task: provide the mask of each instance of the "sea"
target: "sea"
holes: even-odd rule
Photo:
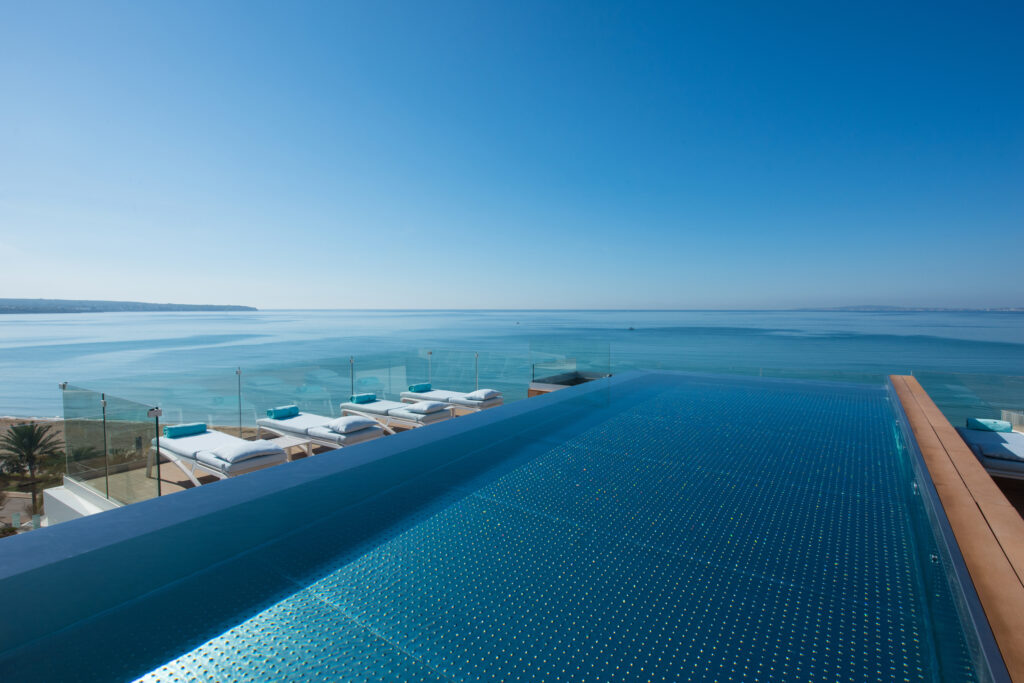
[[[1005,312],[716,311],[510,310],[434,311],[368,310],[265,310],[248,312],[184,312],[0,315],[0,416],[60,416],[64,412],[62,383],[148,406],[160,406],[171,419],[207,419],[215,423],[237,420],[250,423],[270,404],[294,401],[334,413],[349,393],[369,389],[392,398],[409,383],[431,381],[435,387],[465,390],[488,386],[502,390],[509,401],[525,397],[529,382],[571,370],[592,374],[619,373],[634,369],[660,369],[882,384],[888,374],[915,374],[951,419],[1024,410],[1024,314]]]

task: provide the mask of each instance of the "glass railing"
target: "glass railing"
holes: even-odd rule
[[[150,467],[157,455],[151,446],[157,433],[157,421],[149,415],[151,407],[120,398],[106,396],[106,463],[109,498],[123,502],[134,502],[154,497],[160,494],[159,469]]]
[[[607,343],[580,344],[553,338],[532,341],[516,351],[431,348],[335,356],[275,365],[228,367],[219,372],[166,374],[144,378],[126,387],[132,400],[68,385],[63,392],[67,447],[67,475],[105,496],[125,503],[159,495],[161,480],[146,473],[155,427],[147,412],[153,404],[163,408],[162,424],[203,422],[213,429],[254,439],[256,422],[271,407],[296,403],[302,411],[336,418],[352,393],[374,393],[380,398],[398,401],[410,385],[428,382],[436,389],[467,392],[486,387],[500,391],[509,403],[543,391],[530,389],[541,382],[569,386],[636,369],[661,369],[775,378],[851,382],[880,385],[886,381],[886,373],[857,369],[761,367],[753,364],[724,366],[696,358],[686,362],[633,355],[617,358]],[[1024,424],[1024,378],[996,375],[913,372],[951,422],[961,425],[967,417],[996,417]],[[164,491],[178,489],[164,480]],[[911,370],[898,369],[896,374],[910,374]]]
[[[531,341],[529,347],[531,371],[531,383],[538,383],[570,386],[609,376],[612,372],[612,362],[610,345],[605,342],[580,343],[575,340],[567,340],[556,337]]]
[[[91,488],[104,497],[108,497],[107,464],[105,454],[105,446],[106,442],[103,397],[102,393],[66,384],[62,386],[66,468],[67,476]]]
[[[154,497],[160,493],[156,470],[149,467],[154,454],[151,445],[157,432],[155,418],[150,416],[151,407],[107,394],[65,384],[62,389],[66,462],[66,476],[86,486],[104,498],[122,503],[129,503]]]
[[[492,388],[503,392],[506,402],[527,398],[530,383],[554,382],[568,385],[634,369],[661,369],[752,376],[883,384],[888,372],[853,369],[771,367],[755,365],[723,365],[698,359],[684,362],[638,356],[616,357],[607,344],[594,344],[588,349],[553,340],[534,341],[519,352],[436,348],[335,357],[269,366],[231,367],[219,372],[170,374],[145,378],[117,388],[129,391],[132,399],[162,406],[166,423],[201,421],[233,434],[246,434],[270,406],[295,403],[306,411],[332,416],[339,415],[339,407],[352,393],[373,393],[384,399],[397,400],[410,385],[429,381],[435,388],[459,391]],[[914,374],[951,421],[960,425],[966,417],[1001,417],[1001,411],[1024,411],[1024,378],[1001,375],[916,371],[908,368],[891,370],[896,374]],[[95,429],[101,416],[100,393],[70,388],[65,394],[65,411],[79,431]],[[89,452],[86,445],[68,455],[68,471],[95,477],[96,455]]]
[[[1020,431],[1024,431],[1024,410],[1012,410],[1000,409],[1000,419],[1010,422],[1015,430]]]
[[[914,375],[932,399],[955,426],[963,426],[967,418],[974,417],[1001,419],[1015,422],[1014,415],[1024,413],[1024,377],[1019,376],[973,373],[953,373],[926,371],[913,371]],[[1024,421],[1016,418],[1018,426]]]

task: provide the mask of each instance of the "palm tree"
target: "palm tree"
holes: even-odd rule
[[[32,501],[33,509],[37,509],[35,478],[36,472],[44,458],[62,455],[61,446],[57,436],[49,431],[51,426],[35,423],[13,426],[0,437],[0,466],[8,473],[20,473],[28,471],[31,483]]]

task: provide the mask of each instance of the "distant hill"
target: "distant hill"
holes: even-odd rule
[[[860,305],[858,306],[847,306],[823,308],[814,308],[794,309],[798,311],[830,311],[873,312],[1016,312],[1024,312],[1024,308],[1014,307],[970,308],[911,307],[893,306]]]
[[[0,314],[53,313],[131,312],[213,311],[257,311],[253,307],[233,305],[212,305],[166,304],[135,302],[91,300],[29,299],[20,299],[0,298]]]

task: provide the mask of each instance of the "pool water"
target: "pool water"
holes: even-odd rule
[[[215,564],[64,633],[52,644],[95,677],[152,681],[378,680],[657,681],[718,680],[972,680],[985,677],[972,628],[963,615],[961,588],[951,576],[921,495],[922,483],[897,427],[897,414],[885,387],[652,373],[591,387],[512,427],[499,420],[479,429],[470,446],[454,442],[441,466],[390,475],[378,492],[357,501],[340,500],[334,510],[246,553]],[[249,503],[252,523],[281,511],[268,502]]]

